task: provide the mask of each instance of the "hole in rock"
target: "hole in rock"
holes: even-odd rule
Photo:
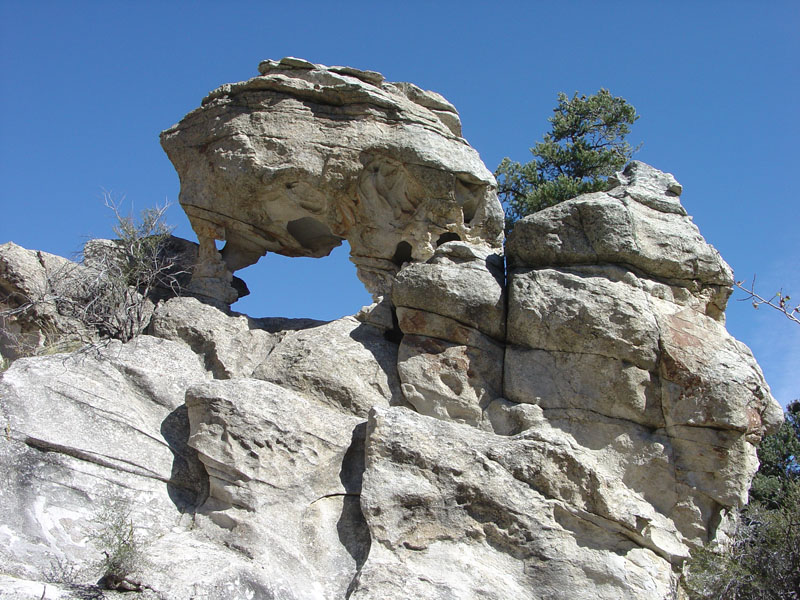
[[[461,205],[465,225],[471,222],[475,215],[478,205],[483,193],[484,184],[478,181],[472,182],[460,177],[456,179],[455,192],[457,202]]]
[[[455,233],[451,232],[444,232],[438,239],[436,243],[437,247],[445,243],[452,241],[462,241],[459,235]]]
[[[384,338],[388,341],[393,343],[398,344],[402,341],[403,335],[401,328],[400,330],[399,322],[396,311],[396,308],[392,307],[391,309],[392,327],[384,332]]]
[[[304,217],[287,222],[287,231],[305,248],[313,252],[325,251],[338,246],[341,242],[341,238],[334,235],[326,224],[312,217]]]
[[[328,256],[323,258],[286,257],[273,253],[268,253],[255,264],[239,270],[235,274],[247,283],[251,294],[233,304],[232,310],[256,317],[310,318],[328,321],[354,314],[363,306],[371,304],[372,299],[357,276],[355,265],[349,261],[350,245],[345,241]]]
[[[400,241],[397,245],[392,261],[395,264],[399,267],[402,267],[403,263],[411,261],[412,255],[412,249],[411,244],[405,241]]]

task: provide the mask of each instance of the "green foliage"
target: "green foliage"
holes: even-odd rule
[[[735,530],[728,541],[695,550],[687,566],[685,582],[690,600],[709,600],[721,598],[733,600],[760,600],[764,599],[787,600],[800,598],[800,401],[794,401],[787,407],[786,420],[778,432],[764,438],[758,450],[761,465],[750,490],[750,504],[740,512]]]
[[[759,447],[758,452],[760,467],[752,483],[750,494],[751,502],[760,502],[770,509],[776,509],[786,505],[788,497],[800,483],[800,401],[796,400],[788,405],[784,422],[777,433],[765,437]]]
[[[768,599],[783,600],[797,599],[800,588],[800,487],[795,483],[787,487],[785,498],[786,504],[776,509],[769,509],[757,502],[749,506],[741,515],[730,542],[720,546],[710,546],[693,552],[686,580],[687,593],[692,600],[764,600]]]
[[[100,529],[93,539],[94,545],[100,550],[102,557],[97,564],[98,569],[102,572],[102,581],[106,588],[113,589],[123,588],[133,573],[146,565],[146,559],[144,551],[144,544],[134,526],[130,504],[123,500],[113,499],[103,503],[97,518]]]
[[[570,98],[562,92],[558,97],[558,104],[549,120],[552,126],[550,132],[530,150],[535,159],[523,165],[505,157],[495,173],[499,186],[499,196],[506,208],[508,229],[517,220],[525,216],[581,194],[605,190],[607,177],[623,167],[635,151],[624,139],[630,132],[630,126],[639,118],[634,108],[622,98],[612,96],[608,90],[602,89],[596,94],[589,96],[575,94]]]

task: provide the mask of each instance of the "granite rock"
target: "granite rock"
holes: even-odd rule
[[[749,350],[726,333],[723,313],[731,288],[731,270],[700,234],[678,200],[682,189],[673,176],[636,161],[611,179],[608,191],[584,195],[526,217],[515,225],[503,261],[501,216],[493,178],[461,136],[457,112],[443,97],[410,84],[386,82],[379,73],[346,67],[326,67],[292,57],[259,64],[259,77],[217,89],[161,139],[181,177],[181,201],[199,238],[188,298],[157,298],[147,332],[124,344],[96,337],[78,353],[16,358],[0,377],[0,595],[21,599],[98,597],[98,562],[109,523],[119,522],[138,539],[144,556],[122,581],[145,599],[346,599],[674,599],[688,552],[718,536],[731,512],[745,504],[760,438],[778,426],[783,416]],[[376,301],[356,316],[330,321],[247,317],[227,308],[243,291],[231,274],[269,251],[298,256],[323,256],[344,239],[350,243],[353,260]],[[0,247],[0,281],[6,317],[68,260],[7,245]],[[39,343],[50,327],[71,331],[55,303],[43,303],[35,316],[11,331]],[[213,240],[227,240],[220,254]]]

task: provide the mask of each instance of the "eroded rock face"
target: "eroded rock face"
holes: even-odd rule
[[[65,258],[40,251],[24,249],[11,241],[0,245],[0,359],[12,360],[19,357],[37,353],[55,345],[57,349],[78,345],[95,338],[95,333],[73,315],[62,309],[57,300],[61,298],[71,299],[85,296],[88,289],[86,282],[91,276],[88,270]]]
[[[782,417],[749,350],[725,332],[723,311],[731,289],[731,270],[703,239],[679,203],[680,186],[672,176],[636,162],[617,175],[609,192],[584,195],[517,222],[503,258],[493,180],[459,135],[457,114],[441,97],[407,84],[387,84],[378,73],[285,60],[261,63],[261,77],[213,91],[203,106],[163,136],[181,176],[183,204],[202,242],[193,290],[217,306],[184,296],[157,303],[145,335],[70,355],[18,359],[1,375],[0,502],[0,591],[15,598],[39,598],[55,564],[75,565],[82,584],[97,581],[104,527],[102,507],[127,502],[130,527],[141,535],[145,556],[126,577],[147,599],[437,599],[514,598],[673,600],[688,551],[714,537],[729,510],[743,505],[756,464],[755,445]],[[306,319],[253,318],[218,307],[232,298],[230,273],[268,251],[320,257],[341,239],[349,239],[362,278],[381,299],[358,314],[327,323]],[[0,252],[2,290],[28,289],[52,259],[4,245]],[[95,588],[72,589],[63,582],[49,591],[52,597],[84,597]],[[220,257],[213,239],[227,239]]]
[[[667,519],[658,520],[649,508],[622,480],[608,476],[597,458],[548,425],[537,407],[529,407],[539,414],[532,418],[539,425],[513,437],[503,437],[397,409],[375,409],[368,423],[366,461],[361,503],[373,542],[368,559],[362,568],[354,598],[488,598],[565,599],[669,598],[677,577],[665,558],[672,549],[658,535],[668,539],[675,534]],[[640,520],[647,520],[649,531],[643,536],[636,531]]]
[[[460,120],[454,107],[441,96],[407,83],[389,83],[380,74],[343,67],[328,67],[292,58],[261,62],[257,78],[217,88],[180,123],[162,133],[162,144],[181,177],[180,202],[200,240],[200,263],[194,274],[194,290],[227,305],[238,297],[229,285],[231,272],[254,263],[269,250],[288,256],[322,257],[347,239],[360,279],[376,297],[389,292],[393,275],[404,262],[425,261],[443,241],[458,240],[483,243],[499,249],[503,238],[503,213],[495,193],[495,181],[476,153],[461,136]],[[219,254],[213,240],[226,240]]]
[[[409,404],[422,414],[485,428],[491,428],[483,413],[491,402],[502,395],[502,368],[506,321],[506,303],[504,266],[502,256],[488,247],[453,241],[441,245],[427,262],[406,265],[397,275],[391,298],[396,308],[399,328],[404,334],[399,348],[398,368],[402,391]]]
[[[724,510],[742,506],[757,462],[754,442],[780,422],[781,413],[748,349],[728,335],[722,323],[724,305],[730,293],[731,271],[714,249],[705,242],[677,200],[680,187],[673,177],[636,161],[615,179],[619,184],[607,193],[587,194],[518,221],[507,245],[509,261],[509,310],[504,382],[506,399],[536,405],[550,427],[560,429],[574,444],[603,459],[611,476],[620,478],[649,506],[649,511],[672,524],[671,552],[678,556],[711,537]],[[662,532],[656,545],[667,542]]]

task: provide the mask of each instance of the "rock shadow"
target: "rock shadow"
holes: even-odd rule
[[[160,430],[173,455],[173,459],[170,480],[167,484],[168,496],[182,514],[186,512],[192,513],[205,502],[209,493],[209,478],[204,466],[199,459],[197,451],[188,446],[190,428],[187,408],[185,404],[175,409],[162,421]]]
[[[371,539],[369,529],[360,505],[360,496],[365,468],[365,444],[367,424],[363,422],[354,428],[350,444],[343,458],[339,477],[346,491],[343,501],[342,511],[337,523],[337,531],[340,542],[356,563],[356,573],[358,573],[365,562],[369,553],[371,545]]]
[[[388,339],[384,331],[372,325],[362,323],[350,332],[350,337],[359,343],[372,354],[380,369],[386,374],[389,386],[391,390],[390,406],[409,406],[406,401],[401,391],[399,374],[397,366],[398,362],[399,341]]]

